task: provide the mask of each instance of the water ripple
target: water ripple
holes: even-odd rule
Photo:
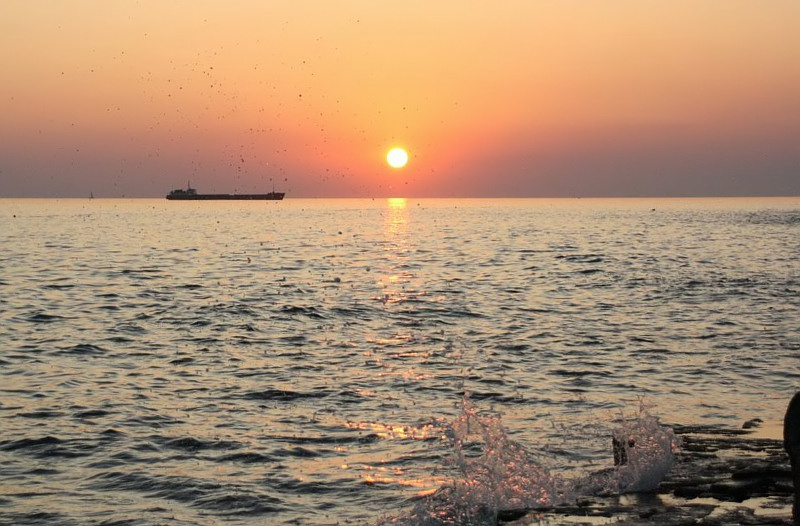
[[[488,415],[501,414],[508,434],[558,471],[606,466],[609,424],[625,406],[644,396],[664,422],[737,425],[753,417],[777,421],[799,379],[796,362],[799,349],[798,200],[624,201],[563,200],[437,201],[288,200],[275,207],[252,203],[182,206],[160,201],[13,201],[18,218],[4,223],[0,312],[0,486],[15,489],[0,496],[0,524],[188,524],[371,524],[436,490],[453,475],[452,425],[466,399]]]

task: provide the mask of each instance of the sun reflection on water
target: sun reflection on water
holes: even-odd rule
[[[383,252],[387,265],[384,273],[380,278],[380,283],[384,293],[377,300],[387,305],[403,303],[414,299],[420,292],[410,289],[410,283],[416,278],[416,274],[411,270],[416,264],[411,257],[413,249],[410,243],[409,227],[410,223],[408,207],[408,200],[404,198],[388,198],[384,214],[383,237]]]
[[[415,488],[418,496],[430,495],[449,480],[442,474],[429,473],[416,467],[384,464],[385,460],[374,454],[353,455],[346,464],[341,465],[342,469],[356,471],[365,485],[394,485]],[[373,441],[386,440],[390,441],[425,442],[446,442],[447,438],[443,422],[436,420],[413,425],[391,424],[366,421],[349,421],[344,423],[345,427],[364,434],[364,440]]]
[[[351,429],[362,431],[368,431],[377,438],[385,439],[406,440],[444,440],[447,438],[444,432],[442,425],[434,422],[418,425],[385,424],[376,422],[352,422],[348,421],[344,425]]]
[[[405,248],[407,243],[407,237],[409,222],[409,217],[406,198],[388,198],[386,204],[386,208],[384,224],[384,232],[386,240],[389,244],[389,247]]]

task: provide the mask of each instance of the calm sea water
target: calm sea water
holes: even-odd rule
[[[0,200],[0,524],[373,524],[404,519],[423,496],[463,475],[455,449],[467,412],[484,415],[493,432],[553,473],[584,473],[610,466],[610,429],[619,415],[643,402],[662,423],[739,426],[751,417],[777,423],[800,382],[800,198],[756,199],[602,200],[288,200],[281,202],[168,202],[164,200]]]

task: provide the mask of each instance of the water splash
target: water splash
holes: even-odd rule
[[[601,471],[576,476],[556,475],[534,460],[532,454],[522,445],[510,439],[506,433],[499,412],[480,412],[466,397],[460,415],[451,425],[449,435],[454,451],[454,463],[458,476],[416,506],[408,515],[386,519],[380,525],[416,525],[427,526],[496,525],[499,517],[521,516],[530,511],[575,502],[579,497],[650,491],[654,490],[671,468],[679,443],[671,429],[660,424],[641,402],[636,414],[630,418],[622,415],[612,433],[614,447],[615,465]]]

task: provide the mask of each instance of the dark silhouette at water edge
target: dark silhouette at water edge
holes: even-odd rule
[[[784,418],[784,447],[790,459],[794,491],[793,520],[795,525],[800,524],[800,391],[792,397]]]

